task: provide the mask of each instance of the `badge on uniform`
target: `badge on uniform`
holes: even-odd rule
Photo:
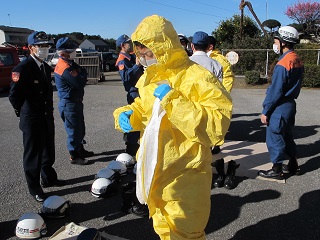
[[[122,64],[120,65],[119,66],[119,70],[123,70],[124,69],[124,65]]]
[[[78,74],[78,72],[74,70],[69,73],[74,77],[76,77]]]
[[[20,72],[12,72],[12,81],[17,82],[19,81],[20,76]]]

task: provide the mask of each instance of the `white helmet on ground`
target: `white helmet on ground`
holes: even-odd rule
[[[100,197],[104,197],[113,195],[116,191],[116,189],[114,183],[111,182],[111,180],[104,178],[97,178],[93,183],[90,191],[93,196],[98,198]]]
[[[45,235],[46,235],[47,231],[47,228],[45,223],[43,219],[39,214],[35,213],[27,213],[22,215],[19,219],[17,223],[16,230],[15,232],[17,237],[21,239],[35,239],[40,238]]]
[[[67,201],[63,198],[59,196],[55,195],[47,198],[44,202],[42,207],[40,211],[40,213],[43,217],[54,218],[61,218],[66,216],[69,212],[71,204],[70,201]]]
[[[135,165],[135,161],[134,159],[130,154],[126,153],[122,153],[118,155],[116,159],[116,161],[123,162],[121,163],[125,164],[126,167],[133,167],[134,163]]]
[[[120,175],[126,175],[127,173],[127,168],[124,163],[117,161],[113,160],[111,161],[110,161],[107,167],[107,168],[111,169],[116,172],[120,173]]]
[[[115,171],[109,168],[104,168],[100,170],[98,170],[100,171],[96,174],[95,179],[101,178],[105,178],[110,180],[113,181],[114,181],[116,177],[115,175],[116,175]]]
[[[282,26],[284,27],[280,27],[278,31],[275,35],[274,38],[279,39],[281,41],[295,44],[299,43],[299,34],[297,30],[293,27],[289,26]]]

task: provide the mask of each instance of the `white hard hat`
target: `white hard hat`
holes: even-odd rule
[[[126,153],[122,153],[118,155],[116,159],[116,161],[123,162],[121,163],[125,164],[126,167],[131,167],[135,164],[135,160],[134,159],[130,154]]]
[[[67,201],[63,198],[59,196],[55,195],[47,198],[44,202],[42,207],[40,211],[40,214],[45,217],[52,218],[61,218],[66,216],[69,212],[71,204],[70,201]]]
[[[112,195],[116,191],[115,187],[111,181],[111,180],[104,178],[97,178],[93,183],[90,191],[93,196],[98,198]]]
[[[110,161],[107,167],[107,168],[111,169],[116,172],[120,173],[120,175],[126,175],[127,173],[127,168],[124,163],[117,161],[113,160],[111,161]]]
[[[46,235],[47,231],[47,228],[45,223],[43,219],[39,214],[35,213],[27,213],[22,215],[19,219],[17,223],[16,230],[15,232],[17,237],[21,239],[35,239],[40,238],[45,235]]]
[[[280,40],[281,41],[287,42],[295,44],[299,43],[299,34],[297,30],[293,27],[289,26],[283,26],[285,27],[280,27],[278,31],[274,36],[274,38],[276,38]]]
[[[109,168],[104,168],[100,170],[99,171],[96,175],[95,177],[96,179],[100,178],[104,178],[108,179],[112,181],[115,179],[115,173],[116,175],[115,171]]]

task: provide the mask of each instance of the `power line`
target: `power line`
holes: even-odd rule
[[[192,2],[197,3],[208,6],[218,9],[234,13],[234,14],[238,14],[236,13],[235,12],[228,9],[226,9],[219,7],[209,4],[200,2],[199,1],[191,0],[186,0]]]
[[[145,1],[156,4],[168,7],[177,9],[185,11],[190,12],[196,13],[204,15],[216,17],[225,19],[227,17],[219,16],[215,15],[201,12],[187,9],[173,6],[165,4],[160,3],[147,0],[145,0]]]

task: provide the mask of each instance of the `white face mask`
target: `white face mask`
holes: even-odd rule
[[[157,63],[157,60],[156,59],[152,59],[146,60],[146,59],[142,57],[139,59],[142,66],[143,65],[144,67],[148,67],[149,66]]]
[[[212,50],[211,50],[207,52],[207,55],[209,58],[212,52]]]
[[[273,45],[273,50],[276,54],[280,54],[280,49],[279,51],[278,45],[274,44]]]
[[[36,47],[37,51],[35,53],[34,51],[35,57],[36,55],[39,59],[43,60],[47,58],[48,57],[49,49],[48,47]]]
[[[68,55],[70,55],[69,59],[71,60],[75,60],[74,59],[76,56],[76,51],[73,52]]]

